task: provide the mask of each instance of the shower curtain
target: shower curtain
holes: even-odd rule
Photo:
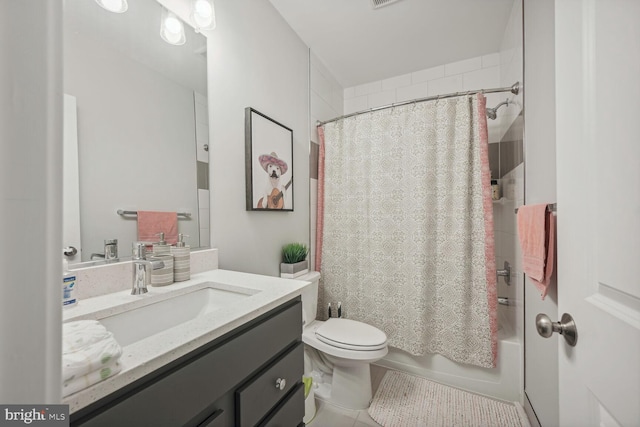
[[[363,114],[326,124],[319,128],[320,140],[316,266],[322,273],[319,306],[323,316],[328,303],[342,302],[342,316],[375,325],[387,334],[390,345],[415,355],[438,353],[454,361],[485,367],[495,367],[497,351],[496,280],[491,192],[484,96],[480,94],[405,105]]]

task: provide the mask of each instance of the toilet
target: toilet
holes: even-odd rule
[[[320,272],[311,272],[296,279],[312,282],[302,291],[303,315],[303,329],[302,340],[304,344],[318,351],[332,365],[331,380],[330,385],[325,383],[321,389],[316,388],[316,396],[324,399],[344,408],[360,410],[368,408],[372,397],[372,391],[370,371],[370,364],[379,360],[385,356],[388,351],[386,333],[366,323],[343,318],[331,318],[325,321],[316,320],[318,293],[318,284],[320,277]],[[305,359],[305,370],[310,363]],[[305,357],[309,358],[309,352],[305,351]],[[306,377],[310,373],[305,372]]]

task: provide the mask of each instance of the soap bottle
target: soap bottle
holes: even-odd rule
[[[181,233],[178,236],[178,241],[175,246],[171,246],[171,253],[174,257],[174,282],[182,281],[190,280],[190,246],[185,244],[184,237],[190,237]]]
[[[77,281],[75,274],[71,273],[68,268],[68,261],[65,259],[63,259],[63,274],[62,278],[63,294],[63,308],[69,308],[75,306],[77,303],[76,293]]]
[[[153,255],[163,255],[170,254],[170,250],[171,246],[166,243],[165,238],[165,232],[156,233],[158,234],[160,239],[159,242],[153,243],[152,249],[153,251]]]
[[[492,199],[498,201],[496,200],[500,200],[501,197],[500,186],[497,179],[492,179],[491,181]]]

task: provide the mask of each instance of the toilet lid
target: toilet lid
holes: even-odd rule
[[[321,341],[332,346],[352,350],[360,350],[364,351],[371,350],[378,350],[384,348],[387,343],[387,338],[385,333],[378,329],[365,323],[348,319],[338,318],[330,318],[319,327],[315,333],[317,338]]]

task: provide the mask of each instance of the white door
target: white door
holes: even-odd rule
[[[574,317],[578,332],[577,346],[570,347],[560,338],[559,361],[560,426],[640,426],[640,0],[556,0],[556,67],[558,231],[558,313],[569,313]]]

